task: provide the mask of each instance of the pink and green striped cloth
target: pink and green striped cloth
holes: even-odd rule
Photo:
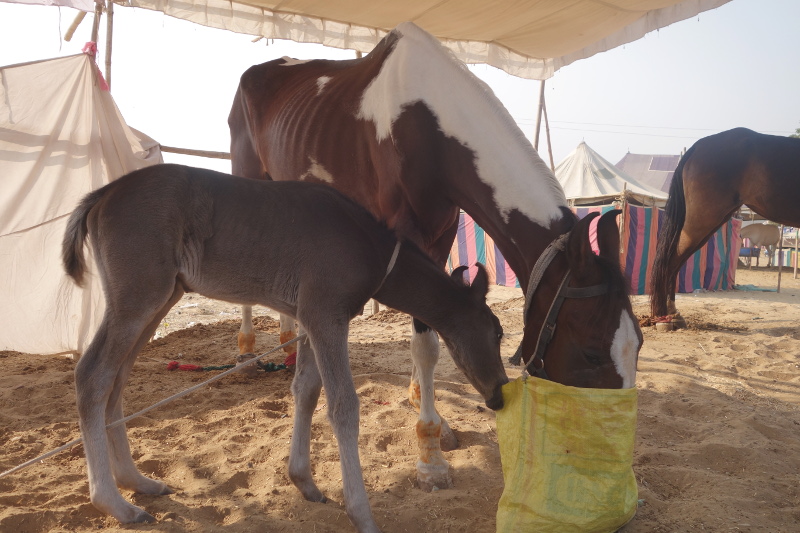
[[[733,289],[740,244],[739,233],[742,221],[731,219],[716,232],[708,242],[689,259],[678,274],[677,292],[688,293],[700,288],[712,291]],[[622,253],[621,260],[631,285],[631,294],[647,294],[649,287],[652,265],[655,255],[658,229],[664,215],[663,211],[653,207],[642,207],[627,205],[624,218],[618,218],[625,226],[622,238]],[[474,263],[479,262],[486,266],[491,283],[512,287],[520,287],[516,277],[491,238],[468,214],[461,213],[457,235],[452,247],[447,267],[450,271],[461,265],[470,265],[469,280],[473,279],[475,272]],[[580,219],[592,212],[603,213],[614,208],[609,206],[579,207],[573,209]],[[596,231],[594,223],[590,233],[593,246],[596,250]]]

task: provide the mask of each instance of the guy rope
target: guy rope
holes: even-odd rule
[[[248,366],[256,364],[263,358],[291,344],[299,341],[305,338],[308,334],[302,333],[296,337],[274,348],[273,349],[217,375],[174,395],[166,398],[144,409],[111,423],[106,426],[107,430],[125,423],[159,407],[160,407],[191,393],[234,372],[238,372]],[[72,447],[73,446],[83,441],[80,437],[46,453],[10,469],[0,473],[0,478],[2,478],[55,455]]]

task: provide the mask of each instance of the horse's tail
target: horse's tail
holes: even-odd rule
[[[668,292],[673,288],[675,272],[670,271],[671,260],[677,252],[677,248],[681,232],[685,221],[686,211],[683,178],[683,168],[696,147],[692,146],[683,156],[677,166],[671,182],[668,200],[666,204],[664,217],[659,231],[651,281],[651,312],[653,316],[663,316],[667,314],[667,304]]]
[[[88,233],[87,218],[90,211],[100,200],[106,191],[105,187],[87,194],[70,216],[62,244],[62,261],[66,274],[73,279],[78,286],[83,286],[86,264],[84,256],[84,244]]]

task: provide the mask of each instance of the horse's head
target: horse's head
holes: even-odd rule
[[[568,236],[556,241],[563,249],[563,253],[554,253],[550,267],[543,265],[542,280],[526,307],[526,323],[520,351],[530,373],[569,386],[597,388],[629,388],[634,386],[638,354],[644,338],[633,313],[619,258],[620,240],[615,220],[620,211],[611,211],[601,217],[597,225],[597,239],[599,254],[593,252],[589,238],[590,223],[598,214],[592,214],[577,222]]]
[[[498,319],[492,312],[486,303],[486,296],[488,292],[488,277],[482,264],[477,264],[478,272],[472,284],[467,286],[463,280],[463,273],[467,266],[457,267],[451,275],[456,282],[463,285],[462,302],[456,307],[459,332],[454,335],[441,335],[457,366],[466,376],[470,382],[484,398],[487,406],[495,411],[503,407],[501,387],[508,382],[500,354],[500,344],[503,334],[503,330]]]

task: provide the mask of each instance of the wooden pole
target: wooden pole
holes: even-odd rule
[[[777,293],[780,293],[781,284],[782,266],[783,260],[782,254],[783,246],[783,232],[784,226],[781,224],[779,227],[778,255],[778,274],[777,289]]]
[[[187,155],[210,158],[221,159],[231,159],[230,153],[226,152],[220,152],[200,150],[188,149],[167,146],[161,145],[160,148],[162,152],[166,152]]]
[[[798,255],[798,242],[800,239],[800,228],[796,228],[795,242],[794,255],[794,271],[793,275],[794,279],[797,279],[798,263],[800,261],[800,257]]]
[[[538,153],[539,145],[539,138],[541,126],[541,121],[543,112],[544,100],[544,95],[545,81],[542,79],[540,87],[539,101],[536,118],[536,122],[534,138],[534,147]]]
[[[95,13],[92,30],[91,37],[91,42],[97,43],[98,36],[99,32],[99,27],[100,19],[102,15],[103,5],[102,0],[97,0],[95,7]]]
[[[106,9],[107,18],[106,31],[106,39],[105,64],[105,76],[106,82],[110,91],[111,85],[111,66],[112,48],[113,26],[113,0],[107,0]]]
[[[545,126],[546,137],[548,148],[551,170],[554,171],[554,163],[552,151],[552,147],[550,134],[548,117],[546,107],[546,101],[545,96],[543,91],[541,97],[541,103]],[[544,79],[542,82],[542,88],[544,88]]]
[[[80,11],[76,16],[72,23],[69,27],[63,39],[67,42],[71,41],[72,38],[76,30],[85,17],[86,12]]]

